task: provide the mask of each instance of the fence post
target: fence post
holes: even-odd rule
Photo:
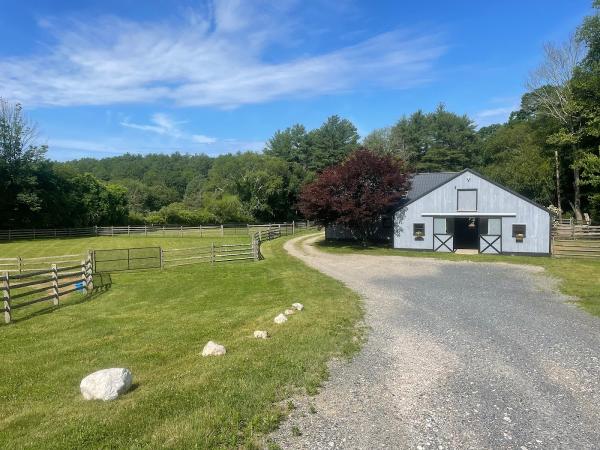
[[[97,237],[98,235],[98,227],[96,224],[94,227],[94,233]]]
[[[200,238],[201,236],[202,238],[202,225],[199,225]]]
[[[87,279],[87,265],[86,260],[82,260],[81,263],[81,278],[86,295],[88,294]]]
[[[11,323],[11,312],[10,291],[9,272],[5,271],[3,274],[3,293],[4,315],[5,323]]]
[[[224,235],[224,227],[222,223],[221,225],[221,237],[225,236]]]
[[[54,293],[54,297],[53,304],[56,306],[58,306],[60,302],[58,283],[58,275],[57,268],[56,264],[52,264],[51,268],[52,272],[52,285]]]
[[[111,226],[111,237],[114,237],[114,226]]]
[[[296,234],[295,233],[295,220],[293,220],[292,223],[292,235]]]
[[[215,260],[215,253],[214,242],[211,242],[211,264],[214,264]]]
[[[147,236],[147,226],[145,223],[144,228],[144,235]]]
[[[86,292],[89,293],[94,290],[93,289],[93,271],[92,258],[90,253],[88,253],[86,261]]]
[[[164,267],[164,258],[163,251],[162,247],[159,247],[160,251],[160,268],[163,269]]]
[[[12,240],[11,239],[11,231],[9,228],[8,233],[8,241]]]
[[[22,259],[19,255],[19,257],[17,257],[18,261],[18,267],[19,273],[22,273],[22,268],[23,264]]]
[[[128,233],[127,233],[129,237],[130,235],[130,225],[128,225],[127,228]]]

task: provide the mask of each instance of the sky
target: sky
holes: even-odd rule
[[[37,124],[39,144],[48,144],[50,159],[101,158],[126,153],[205,153],[209,155],[261,149],[274,132],[300,122],[310,129],[317,127],[335,113],[352,121],[362,137],[417,110],[431,111],[442,102],[448,110],[469,116],[478,127],[505,121],[512,110],[517,109],[529,73],[540,63],[544,42],[563,42],[591,10],[591,0],[416,1],[238,0],[101,0],[0,0],[0,98],[21,103],[29,118]]]

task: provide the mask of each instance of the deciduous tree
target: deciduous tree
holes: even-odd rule
[[[364,244],[374,237],[388,208],[403,197],[409,187],[410,174],[404,161],[389,155],[382,155],[366,149],[359,149],[350,155],[347,160],[323,171],[315,181],[305,186],[300,195],[299,208],[305,216],[324,226],[335,224],[347,228],[359,240]]]

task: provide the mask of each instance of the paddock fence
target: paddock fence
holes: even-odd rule
[[[46,268],[52,264],[56,264],[60,268],[70,265],[74,265],[87,257],[88,253],[82,253],[78,254],[61,255],[38,257],[24,257],[0,258],[0,272],[18,273],[22,273]]]
[[[87,294],[93,289],[93,275],[91,257],[86,258],[78,264],[58,266],[52,263],[50,268],[41,269],[20,273],[11,273],[5,270],[2,274],[2,284],[3,304],[2,311],[4,315],[5,323],[11,323],[13,311],[22,308],[43,302],[49,302],[55,306],[59,305],[62,297],[77,291]]]
[[[591,240],[600,240],[600,226],[586,225],[576,224],[573,222],[564,224],[562,223],[556,224],[553,228],[553,235],[556,239],[563,240],[574,240],[578,239]]]
[[[305,227],[288,226],[284,224],[268,225],[253,225],[250,243],[238,244],[212,244],[208,246],[168,249],[157,247],[91,250],[85,255],[77,254],[28,258],[19,257],[11,258],[0,258],[1,287],[3,302],[0,312],[4,314],[5,323],[11,323],[14,310],[44,302],[49,302],[56,307],[60,304],[61,298],[77,291],[87,295],[94,290],[107,290],[112,283],[110,273],[115,271],[147,269],[163,269],[191,264],[206,263],[214,264],[238,261],[258,261],[263,258],[261,252],[261,243],[293,234],[298,230],[305,230],[315,227],[307,223]]]
[[[573,240],[565,240],[553,239],[553,250],[552,252],[554,257],[583,258],[600,258],[600,240],[585,240],[581,239]]]
[[[178,249],[164,249],[161,251],[162,257],[162,268],[166,268],[201,263],[222,263],[236,261],[257,261],[263,258],[260,249],[262,242],[272,240],[284,236],[293,234],[294,230],[291,230],[287,227],[270,227],[266,226],[261,229],[257,226],[254,227],[260,230],[253,233],[251,242],[247,244],[227,244],[217,245],[213,243],[211,246],[182,248]]]
[[[202,237],[251,236],[258,230],[267,229],[281,229],[292,232],[315,226],[309,221],[295,221],[290,223],[254,224],[234,224],[189,226],[175,225],[114,226],[99,226],[79,228],[33,229],[18,229],[0,230],[0,241],[43,239],[77,237],[112,236],[144,236],[179,237]]]
[[[554,225],[552,235],[552,254],[556,257],[585,258],[600,258],[600,226],[596,226],[584,224],[578,224],[571,220],[564,220]]]

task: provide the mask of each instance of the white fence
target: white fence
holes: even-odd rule
[[[235,224],[213,225],[183,226],[171,225],[115,226],[100,226],[81,228],[44,229],[28,229],[0,230],[0,240],[40,239],[74,237],[111,236],[125,235],[134,236],[204,237],[217,237],[241,235],[251,236],[255,231],[266,229],[288,229],[294,232],[311,226],[310,221],[298,221],[300,222],[265,224]]]
[[[52,264],[56,264],[59,268],[76,264],[83,259],[87,258],[88,254],[86,252],[81,254],[60,255],[54,256],[49,256],[30,258],[24,257],[0,258],[0,272],[19,273],[43,269]]]

